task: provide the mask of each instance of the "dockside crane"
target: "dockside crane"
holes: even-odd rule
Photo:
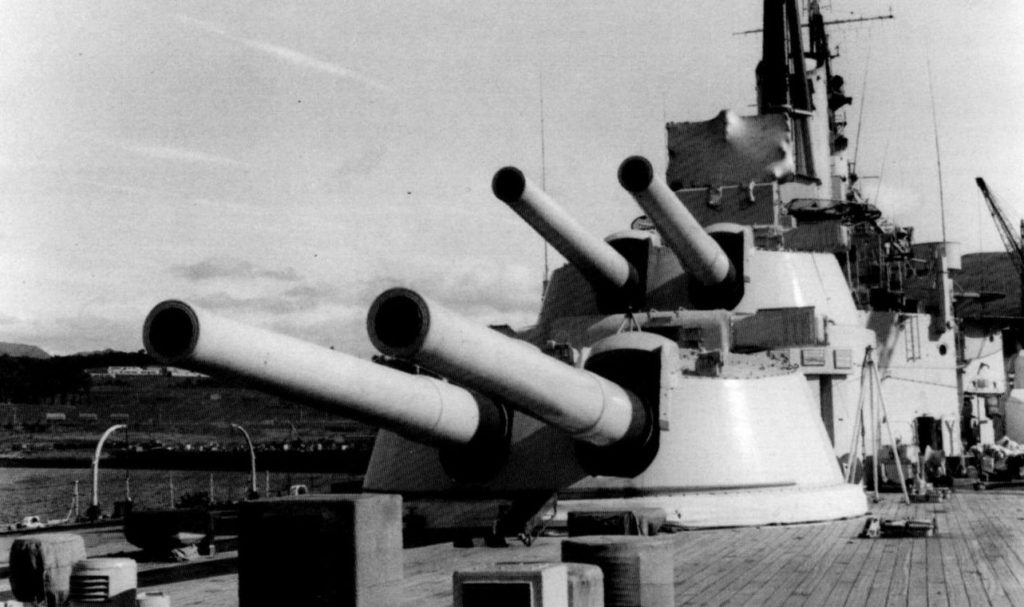
[[[1024,221],[1018,220],[1018,230],[1016,234],[1012,227],[1013,223],[1000,201],[988,188],[983,178],[977,177],[976,182],[987,204],[1005,248],[1016,270],[1020,289],[1019,314],[1024,316],[1024,241]]]

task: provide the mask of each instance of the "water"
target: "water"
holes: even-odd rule
[[[126,488],[137,508],[165,508],[188,494],[210,493],[212,477],[213,499],[217,501],[242,500],[251,486],[248,472],[202,471],[131,470],[100,468],[99,502],[104,513],[111,514],[115,502],[125,499]],[[91,503],[92,484],[91,470],[87,468],[0,468],[0,528],[34,514],[44,520],[61,519],[73,513],[75,481],[78,481],[79,510],[82,515]],[[285,494],[290,485],[305,484],[311,492],[328,492],[332,483],[353,481],[354,476],[338,473],[269,473],[269,492],[267,492],[268,474],[262,471],[257,478],[257,488],[262,495]]]

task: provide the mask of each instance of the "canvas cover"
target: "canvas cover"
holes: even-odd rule
[[[669,155],[667,177],[669,185],[674,189],[772,182],[789,178],[796,172],[791,131],[788,117],[782,113],[741,117],[726,109],[710,121],[673,123],[667,124]]]

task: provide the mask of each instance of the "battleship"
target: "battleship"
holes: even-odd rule
[[[450,598],[451,568],[498,560],[552,560],[557,546],[542,532],[565,523],[572,512],[659,512],[674,541],[676,604],[695,602],[750,604],[882,604],[926,597],[928,604],[1014,604],[1024,597],[1024,559],[1005,537],[1019,537],[1019,509],[1006,494],[958,494],[942,504],[870,503],[859,476],[888,459],[902,476],[905,462],[930,454],[952,473],[967,473],[967,446],[995,440],[993,397],[1006,389],[999,334],[956,322],[953,278],[960,267],[954,242],[914,243],[912,228],[888,223],[860,191],[840,113],[852,101],[832,67],[826,24],[816,1],[809,2],[805,25],[795,0],[764,2],[763,53],[756,71],[758,113],[748,117],[726,110],[707,121],[668,123],[665,173],[643,155],[623,159],[617,178],[643,214],[605,239],[588,232],[519,168],[506,166],[493,176],[492,193],[570,262],[552,273],[536,324],[520,331],[476,325],[443,306],[444,295],[391,287],[368,305],[367,334],[382,356],[369,361],[221,317],[185,301],[169,299],[153,307],[142,328],[146,351],[163,363],[241,379],[272,394],[380,426],[361,490],[367,495],[400,494],[406,538],[520,537],[524,546],[451,556],[449,546],[427,545],[406,552],[404,604],[440,604]],[[945,537],[926,543],[851,542],[869,513],[896,518],[931,516]],[[170,585],[198,603],[230,602],[231,583]]]

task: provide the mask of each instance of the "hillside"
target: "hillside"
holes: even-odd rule
[[[5,356],[25,358],[39,359],[43,360],[52,358],[49,354],[37,346],[6,342],[0,342],[0,356]]]
[[[1008,317],[1021,316],[1020,303],[1020,285],[1014,265],[1006,253],[985,252],[963,255],[962,260],[962,272],[954,278],[957,293],[963,292],[1002,293],[1004,297],[985,302],[966,301],[957,306],[958,315],[965,318],[996,317]]]

